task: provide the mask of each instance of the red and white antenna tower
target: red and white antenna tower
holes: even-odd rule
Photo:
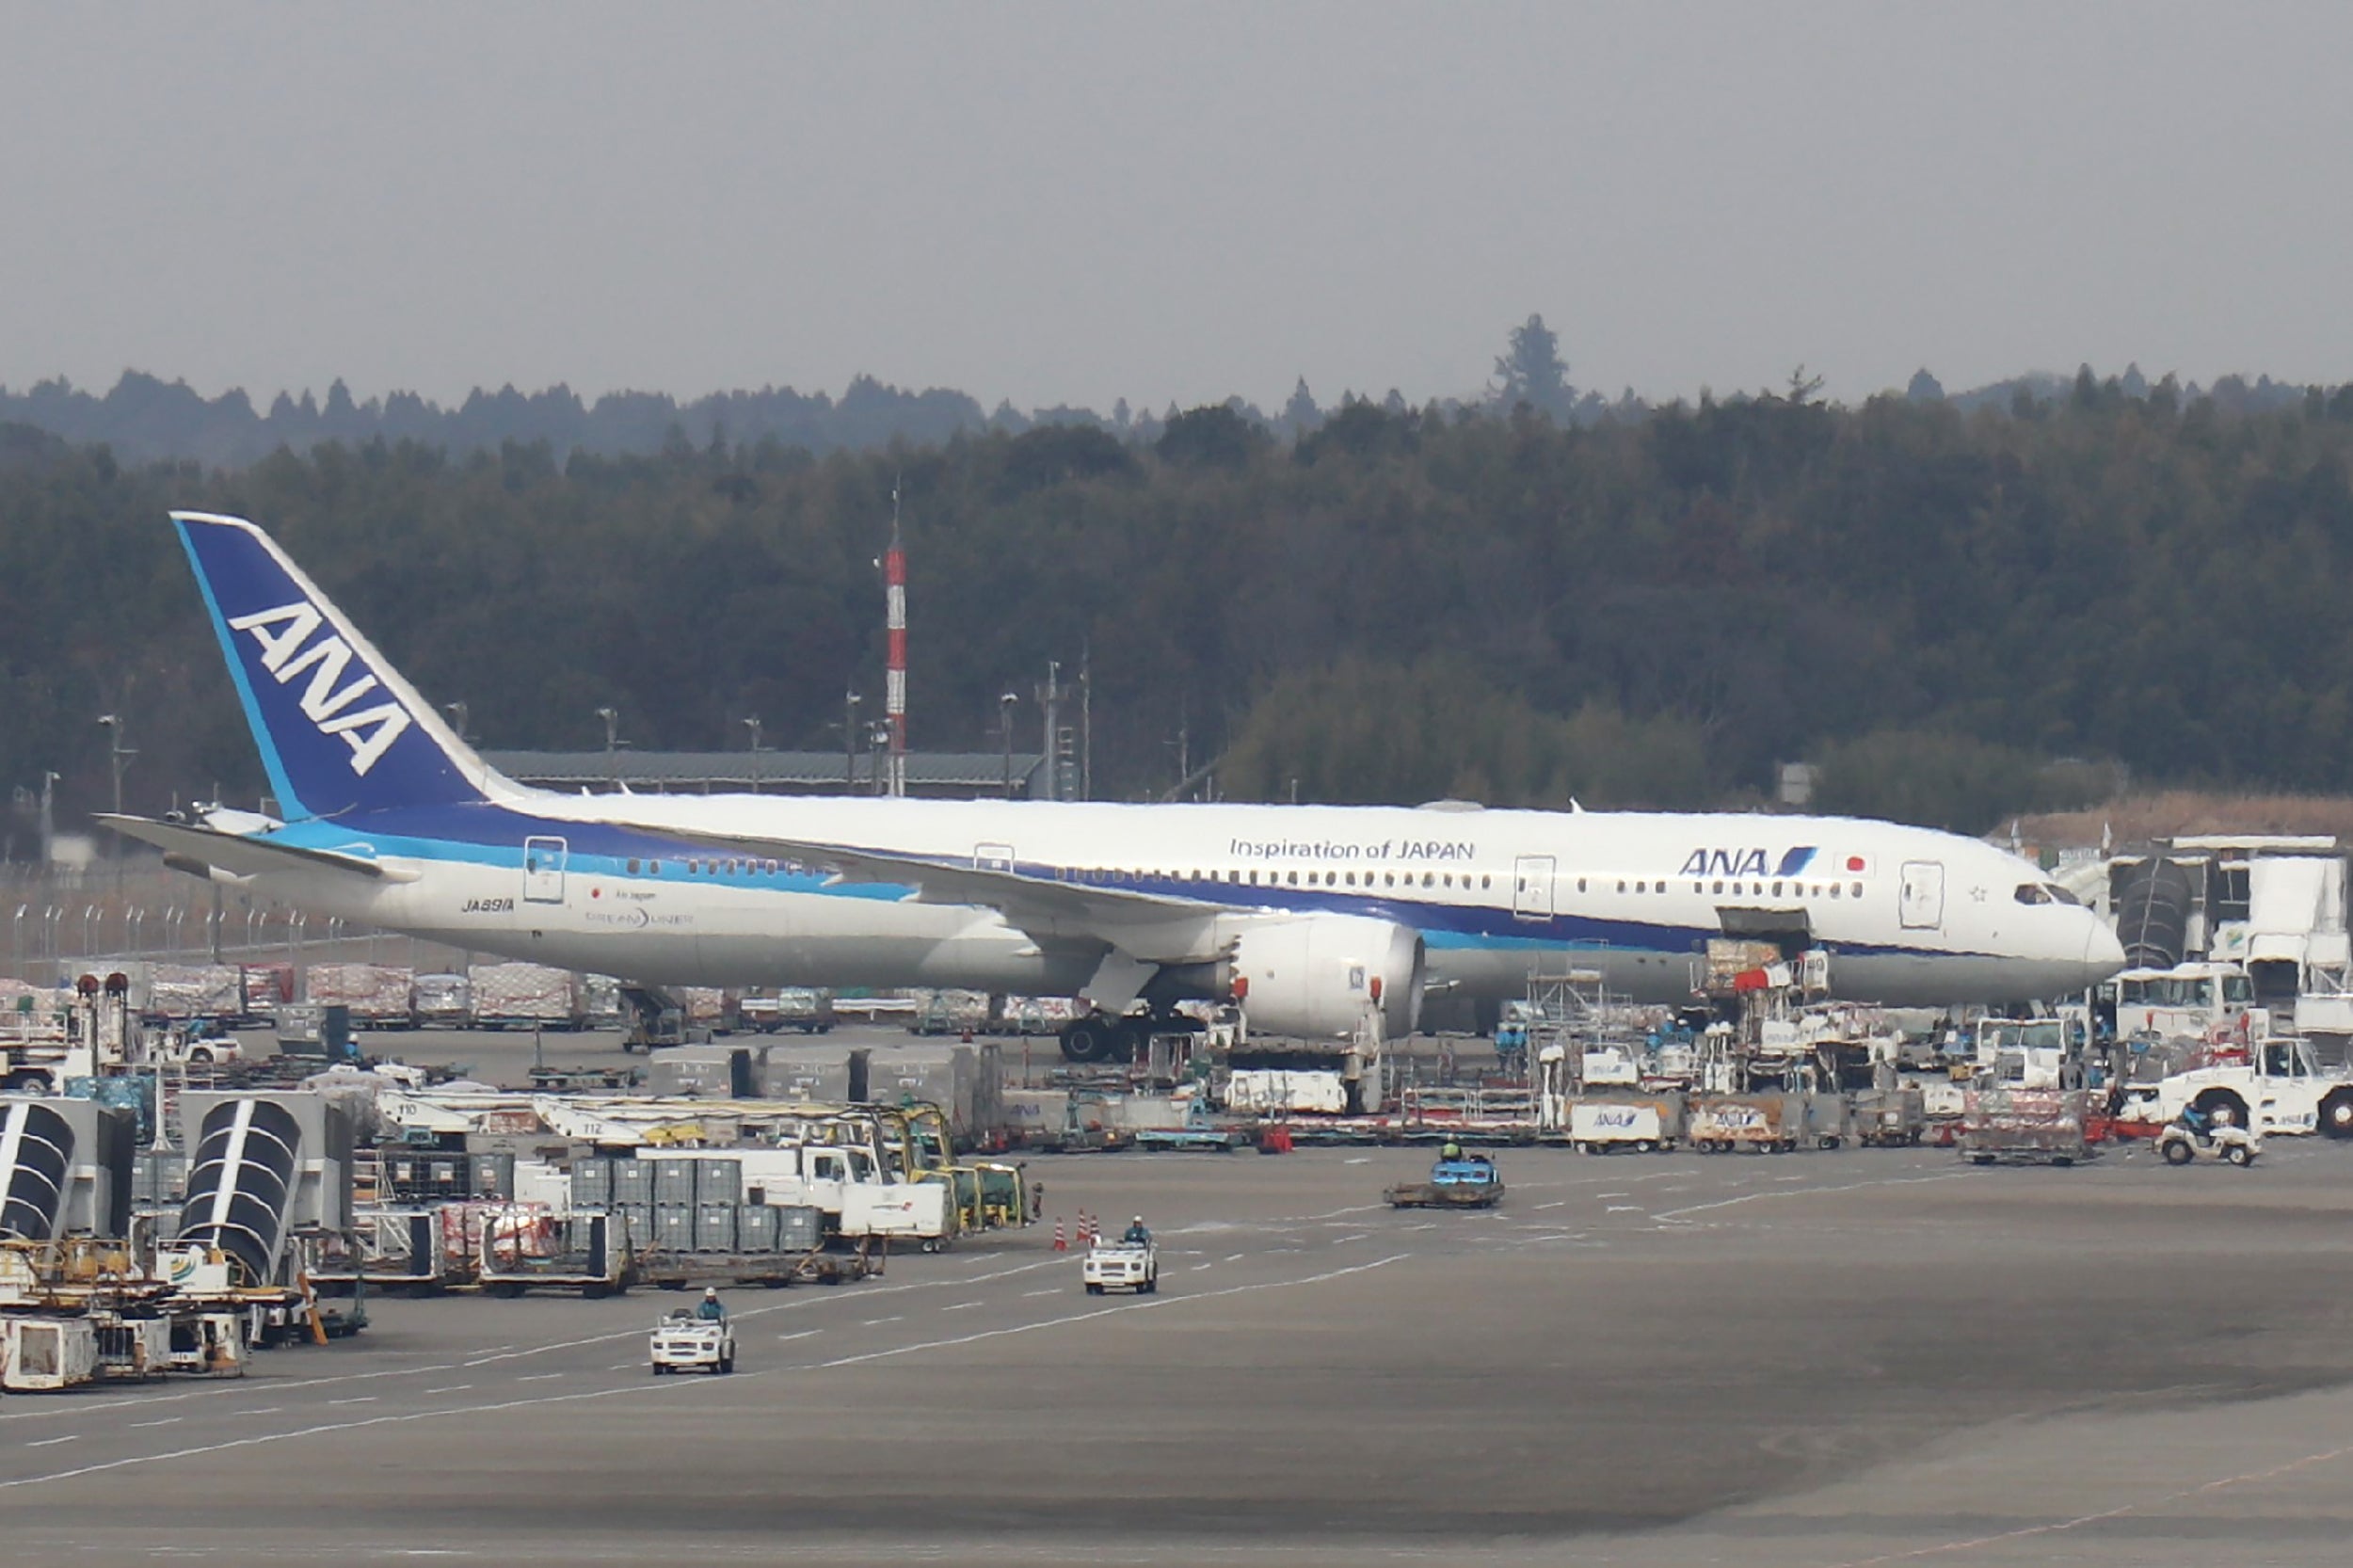
[[[905,617],[905,566],[900,528],[900,489],[894,478],[893,499],[893,530],[884,561],[887,594],[887,630],[888,633],[886,711],[888,732],[888,793],[896,798],[905,794],[905,711],[907,657]]]

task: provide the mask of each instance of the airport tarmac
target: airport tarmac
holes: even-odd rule
[[[742,1348],[733,1378],[650,1378],[643,1331],[680,1297],[380,1300],[358,1342],[262,1355],[246,1378],[0,1403],[0,1511],[13,1553],[60,1563],[357,1561],[425,1554],[523,1564],[672,1561],[1351,1563],[1383,1560],[1638,1564],[2340,1562],[2353,1524],[2353,1146],[2280,1140],[2255,1170],[2159,1168],[2144,1151],[2073,1170],[1974,1170],[1933,1149],[1710,1157],[1506,1152],[1507,1204],[1493,1213],[1390,1212],[1378,1193],[1426,1162],[1416,1150],[1035,1159],[1048,1225],[892,1260],[887,1278],[855,1286],[731,1292]],[[1050,1219],[1083,1208],[1116,1224],[1142,1210],[1163,1243],[1163,1289],[1155,1297],[1086,1297],[1073,1258],[1050,1252]]]

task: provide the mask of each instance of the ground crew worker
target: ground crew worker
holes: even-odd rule
[[[1442,1145],[1440,1152],[1441,1159],[1447,1160],[1461,1160],[1464,1157],[1464,1151],[1459,1142],[1450,1136]]]
[[[703,1299],[696,1310],[698,1320],[710,1321],[723,1321],[726,1317],[726,1309],[715,1288],[707,1288]]]
[[[1134,1246],[1148,1246],[1151,1240],[1150,1234],[1140,1214],[1132,1219],[1122,1238],[1123,1244]]]

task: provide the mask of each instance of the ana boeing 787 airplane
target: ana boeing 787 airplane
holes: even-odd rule
[[[1966,837],[1878,822],[1809,816],[1239,805],[1145,805],[725,795],[567,795],[521,786],[488,769],[261,528],[235,517],[173,514],[284,820],[215,808],[185,823],[118,816],[102,820],[164,849],[169,865],[311,911],[485,952],[620,976],[638,984],[945,986],[1085,999],[1093,1010],[1064,1032],[1064,1053],[1087,1061],[1131,1051],[1144,1019],[1181,999],[1241,997],[1255,1031],[1319,1039],[1349,1035],[1374,1016],[1390,1034],[1409,1032],[1432,985],[1491,1000],[1523,995],[1531,965],[1598,969],[1609,988],[1649,1000],[1689,1000],[1694,953],[1726,934],[1825,951],[1837,994],[1902,1005],[2056,998],[2113,974],[2124,956],[2108,926],[2028,861]]]

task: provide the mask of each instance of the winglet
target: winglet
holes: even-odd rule
[[[185,548],[281,810],[288,819],[334,815],[344,811],[475,802],[506,784],[481,760],[264,532],[243,518],[176,511],[170,515]]]

